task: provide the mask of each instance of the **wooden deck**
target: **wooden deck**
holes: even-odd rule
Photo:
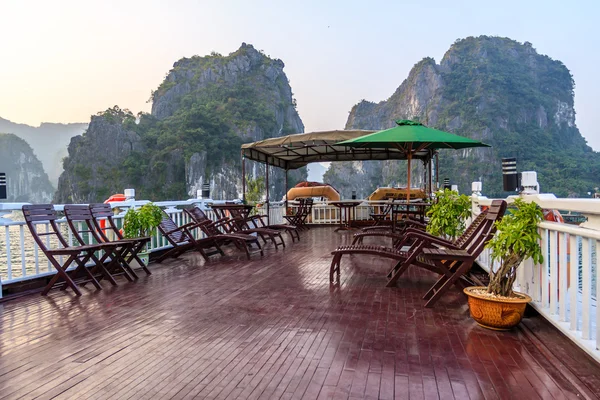
[[[433,281],[434,275],[413,269],[394,289],[385,288],[385,274],[392,263],[368,256],[346,257],[342,263],[342,285],[331,287],[328,279],[331,249],[351,240],[351,233],[334,233],[332,228],[316,228],[302,234],[301,242],[276,251],[270,247],[264,258],[226,257],[207,263],[194,253],[161,265],[152,265],[153,275],[113,288],[105,283],[101,293],[85,287],[81,298],[55,290],[47,297],[32,295],[0,304],[0,399],[26,398],[95,399],[277,399],[375,398],[388,399],[559,399],[592,398],[600,392],[600,369],[538,317],[528,318],[523,327],[511,332],[496,332],[479,328],[469,317],[465,297],[455,288],[432,309],[424,309],[421,296]]]

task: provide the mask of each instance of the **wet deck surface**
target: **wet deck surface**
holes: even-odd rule
[[[363,255],[342,259],[342,283],[331,288],[328,276],[331,249],[350,240],[350,233],[334,233],[332,228],[316,228],[302,234],[302,241],[279,251],[270,248],[262,259],[256,257],[250,262],[234,255],[206,263],[193,254],[153,267],[153,275],[130,284],[119,280],[120,286],[97,292],[86,288],[81,299],[55,290],[46,299],[36,294],[0,304],[0,399],[24,398],[147,399],[171,398],[228,399],[323,398],[420,399],[546,399],[583,398],[600,392],[594,364],[585,368],[586,377],[574,376],[554,359],[547,357],[530,331],[497,332],[481,329],[469,317],[465,297],[455,288],[432,309],[423,309],[421,296],[433,282],[434,275],[413,268],[396,289],[385,288],[385,273],[393,262]],[[545,334],[554,340],[549,349],[568,349],[574,360],[573,351],[557,333]],[[524,324],[548,329],[537,316]]]

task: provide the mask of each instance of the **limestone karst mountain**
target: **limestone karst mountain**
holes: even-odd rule
[[[205,57],[195,56],[177,61],[157,90],[152,93],[152,113],[135,116],[126,110],[115,107],[93,117],[87,132],[71,141],[68,156],[55,198],[57,202],[78,201],[84,202],[102,200],[112,193],[119,192],[126,187],[135,187],[139,198],[156,199],[188,198],[194,196],[203,183],[209,182],[213,199],[231,199],[241,197],[241,172],[240,147],[242,143],[304,131],[304,126],[296,110],[295,101],[281,60],[272,59],[248,44],[243,44],[238,50],[225,57],[215,53]],[[284,190],[283,171],[273,170],[271,193],[272,198],[282,198]],[[250,178],[264,175],[264,166],[248,164],[247,172]],[[290,185],[306,176],[306,169],[290,173]]]
[[[519,170],[536,170],[542,190],[561,196],[586,196],[597,185],[600,172],[600,155],[589,147],[575,124],[574,97],[574,81],[567,67],[558,61],[537,53],[530,42],[521,43],[506,38],[482,36],[457,40],[446,53],[438,65],[432,58],[425,58],[415,65],[407,78],[387,100],[376,103],[362,100],[352,108],[346,125],[347,129],[384,129],[392,127],[396,119],[417,119],[426,125],[483,141],[493,146],[493,149],[473,149],[440,152],[440,178],[448,177],[463,192],[469,193],[471,181],[482,180],[485,195],[507,195],[502,191],[501,176],[501,157],[517,157]],[[325,175],[325,180],[344,191],[358,190],[359,194],[366,197],[374,187],[406,183],[406,165],[401,162],[377,162],[333,163]],[[423,175],[418,165],[413,172],[417,184]]]

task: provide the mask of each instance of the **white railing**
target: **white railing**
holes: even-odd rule
[[[544,209],[571,212],[582,215],[587,221],[579,225],[543,221],[539,226],[539,230],[544,261],[541,265],[534,265],[531,260],[525,261],[519,269],[515,289],[531,296],[533,300],[531,304],[536,310],[600,363],[600,308],[597,301],[600,290],[600,283],[598,269],[598,249],[600,249],[600,199],[558,199],[551,195],[523,195],[523,200],[536,202]],[[489,206],[492,199],[472,195],[474,215],[481,206]],[[480,266],[489,271],[491,264],[487,248],[478,259]],[[508,199],[509,203],[514,197]]]
[[[33,239],[23,219],[21,211],[22,203],[0,203],[0,210],[4,215],[0,214],[0,298],[2,298],[2,286],[9,284],[43,277],[55,274],[55,270]],[[211,219],[216,219],[216,215],[208,206],[206,202],[201,200],[192,199],[184,201],[177,201],[155,202],[180,226],[191,221],[180,207],[187,206],[197,206],[203,209]],[[148,203],[148,201],[133,201],[117,202],[111,203],[111,207],[123,210],[113,218],[120,228],[122,224],[122,220],[128,208]],[[161,234],[157,231],[148,246],[150,252],[162,250],[171,246]],[[59,228],[69,244],[73,245],[74,238],[65,218],[61,218],[56,221]],[[41,228],[41,232],[47,232],[51,229],[49,223],[39,223],[37,229]],[[64,205],[54,205],[55,209],[60,213],[63,209]],[[16,220],[4,219],[10,211]],[[49,237],[46,237],[47,243],[58,247],[58,243],[52,243]],[[87,239],[91,243],[95,242],[91,236]],[[212,203],[224,203],[224,201],[212,201]],[[194,234],[202,235],[197,229]]]

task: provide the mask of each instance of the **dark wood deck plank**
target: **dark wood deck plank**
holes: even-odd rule
[[[268,249],[264,258],[247,261],[245,257],[232,255],[206,263],[195,253],[153,268],[153,274],[132,283],[121,282],[100,292],[85,287],[81,299],[58,291],[45,298],[33,295],[0,304],[0,399],[30,398],[47,399],[185,399],[189,398],[224,399],[357,399],[443,399],[578,398],[582,387],[587,395],[597,392],[596,365],[585,361],[578,365],[574,347],[533,316],[524,322],[535,334],[518,329],[511,332],[492,332],[478,327],[469,317],[465,299],[458,290],[450,290],[434,309],[424,309],[421,297],[436,277],[428,272],[410,269],[395,289],[385,288],[385,274],[393,263],[370,256],[351,256],[344,260],[340,285],[329,285],[329,251],[352,240],[350,234],[333,233],[331,228],[319,228],[303,233],[302,240],[283,249]],[[567,365],[557,367],[533,339],[534,335],[568,350]],[[563,374],[566,367],[582,380]]]

